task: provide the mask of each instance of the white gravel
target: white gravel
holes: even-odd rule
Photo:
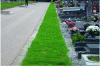
[[[73,45],[72,46],[72,42],[70,34],[68,30],[69,29],[67,25],[65,24],[67,23],[61,22],[60,23],[60,28],[63,36],[66,43],[66,46],[69,50],[68,55],[70,59],[70,60],[73,64],[73,66],[82,66],[82,64],[81,59],[78,59],[77,56],[77,52],[76,54],[75,49]]]

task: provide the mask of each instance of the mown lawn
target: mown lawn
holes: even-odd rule
[[[24,5],[25,3],[25,1],[22,1],[22,4],[21,1],[16,1],[18,2],[1,2],[1,10],[8,8],[14,7],[17,6]],[[28,1],[28,3],[34,3],[34,1]]]
[[[43,21],[39,29],[38,33],[36,37],[32,42],[31,47],[29,48],[25,58],[23,60],[21,64],[22,66],[27,65],[25,66],[33,65],[37,65],[41,66],[42,64],[42,66],[46,65],[49,66],[47,65],[54,66],[59,65],[70,66],[72,65],[71,61],[69,59],[68,54],[67,56],[68,50],[69,49],[67,49],[63,38],[61,32],[59,24],[59,18],[58,20],[56,10],[54,4],[55,3],[50,3],[50,5],[46,13]]]

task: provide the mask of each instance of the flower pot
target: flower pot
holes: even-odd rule
[[[78,32],[76,31],[72,31],[71,33],[72,35]]]
[[[99,66],[100,64],[100,62],[91,61],[87,58],[90,56],[100,56],[97,54],[82,54],[82,60],[81,58],[82,64],[82,66]]]
[[[77,31],[76,31],[71,31],[70,33],[71,35],[71,39],[72,37],[76,32],[77,34]]]
[[[99,36],[99,32],[98,31],[96,35],[95,32],[89,32],[89,35],[91,35],[91,37]]]
[[[94,33],[92,32],[88,33],[92,36],[90,37],[95,37]]]

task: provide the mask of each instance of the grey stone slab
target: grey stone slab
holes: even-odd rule
[[[90,48],[94,48],[92,49],[99,48],[99,44],[85,44]]]

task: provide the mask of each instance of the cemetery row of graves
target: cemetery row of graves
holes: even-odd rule
[[[99,40],[100,26],[100,22],[99,13],[96,9],[94,10],[90,4],[92,4],[88,2],[88,3],[82,1],[81,5],[82,4],[84,4],[86,5],[74,6],[75,5],[72,1],[70,5],[67,4],[66,1],[56,1],[55,3],[56,11],[58,15],[58,17],[60,20],[60,27],[64,38],[67,46],[69,49],[69,55],[71,62],[72,60],[73,65],[77,65],[81,66],[83,65],[87,66],[96,65],[98,66],[100,64],[99,51],[100,47],[98,46],[100,45],[99,42],[100,38]]]

